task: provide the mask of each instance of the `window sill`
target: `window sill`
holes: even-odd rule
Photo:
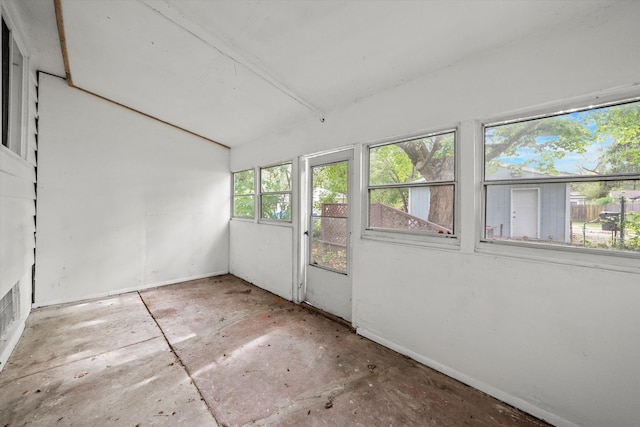
[[[479,241],[475,253],[549,263],[623,272],[640,274],[640,253],[620,252],[610,252],[569,247],[553,246],[541,244],[531,244],[516,242]]]
[[[230,221],[235,221],[249,223],[254,223],[256,222],[255,218],[243,217],[230,217]]]
[[[415,234],[373,229],[365,229],[362,234],[362,239],[388,243],[431,248],[449,250],[459,250],[460,242],[456,235],[437,235]]]
[[[256,221],[258,225],[259,224],[264,225],[268,225],[282,227],[292,228],[293,224],[292,221],[281,221],[275,220],[259,219]]]

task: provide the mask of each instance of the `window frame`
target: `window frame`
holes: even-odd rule
[[[25,136],[27,132],[28,83],[29,79],[28,66],[28,58],[24,53],[25,51],[19,34],[14,31],[15,26],[9,14],[2,7],[0,14],[2,20],[7,29],[7,42],[9,50],[5,52],[4,39],[0,46],[0,56],[4,57],[6,52],[8,56],[8,71],[3,64],[1,72],[2,76],[2,95],[0,99],[2,106],[2,139],[0,146],[19,158],[24,159],[26,154],[25,143]],[[19,55],[20,67],[18,74],[14,68],[14,55]],[[5,33],[3,28],[3,38]]]
[[[460,132],[459,125],[441,128],[432,131],[384,140],[363,145],[362,156],[363,163],[362,167],[363,171],[361,233],[362,238],[392,243],[397,243],[438,248],[448,250],[460,248],[460,229],[459,176],[460,154],[459,147]],[[390,188],[405,188],[424,187],[429,188],[435,186],[453,186],[453,234],[423,233],[408,230],[370,227],[370,194],[371,190]],[[398,144],[409,141],[441,135],[453,132],[454,138],[453,180],[448,180],[419,183],[390,184],[370,185],[371,170],[370,169],[371,149],[388,145]]]
[[[495,240],[486,237],[487,205],[487,192],[489,187],[520,185],[540,186],[542,184],[566,184],[586,182],[627,181],[640,179],[640,173],[629,173],[605,175],[574,175],[552,176],[548,178],[498,179],[489,180],[486,177],[486,132],[487,128],[561,116],[578,112],[582,112],[632,103],[640,101],[640,91],[636,90],[631,93],[613,93],[605,95],[584,97],[571,102],[553,103],[547,107],[528,110],[523,110],[518,114],[480,121],[478,126],[477,151],[482,154],[477,157],[479,173],[481,215],[477,219],[477,231],[476,248],[477,252],[494,255],[506,255],[517,258],[574,265],[582,265],[591,267],[595,264],[602,268],[617,271],[626,271],[637,272],[639,253],[628,251],[584,247],[523,240]]]
[[[259,177],[257,181],[258,189],[258,200],[257,207],[258,211],[256,217],[259,223],[281,224],[289,226],[293,224],[294,210],[293,190],[294,180],[294,172],[293,161],[286,161],[258,167]],[[290,188],[285,191],[263,191],[263,170],[272,168],[289,165],[290,171]],[[289,218],[287,219],[263,218],[262,214],[263,210],[263,196],[267,196],[270,195],[289,195]]]
[[[232,172],[231,179],[231,193],[232,197],[231,204],[231,211],[230,215],[232,219],[251,221],[254,221],[256,217],[256,168],[249,168],[242,170]],[[235,175],[239,173],[253,171],[253,184],[252,193],[242,194],[236,193],[235,182]],[[235,200],[237,196],[242,196],[244,197],[249,196],[253,196],[253,209],[252,216],[243,216],[235,215]]]

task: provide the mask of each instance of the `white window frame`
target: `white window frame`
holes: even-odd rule
[[[26,142],[28,115],[28,103],[29,95],[28,91],[29,83],[29,63],[21,36],[16,29],[15,23],[4,7],[0,8],[0,14],[9,30],[9,46],[10,50],[9,57],[10,62],[9,67],[9,104],[8,135],[7,139],[8,145],[0,144],[0,150],[6,150],[5,152],[18,157],[24,160],[26,157]],[[20,76],[20,87],[16,89],[15,82],[18,77],[14,72],[13,65],[13,58],[16,49],[22,60],[22,67]],[[12,100],[18,93],[20,97],[20,105],[16,108]],[[0,58],[2,54],[2,47],[0,43]],[[16,119],[15,114],[20,114],[15,124]]]
[[[543,179],[498,181],[486,181],[485,176],[485,129],[489,127],[551,117],[576,112],[640,101],[640,89],[628,89],[616,90],[594,96],[585,96],[573,100],[551,103],[547,107],[522,110],[517,114],[491,118],[479,121],[476,152],[480,154],[477,159],[480,176],[480,190],[481,215],[476,219],[477,225],[476,252],[489,255],[505,256],[529,261],[600,268],[607,270],[640,273],[640,254],[627,251],[619,251],[507,240],[503,241],[485,239],[486,213],[486,200],[487,186],[500,185],[533,183],[534,184],[583,181],[573,176]],[[606,180],[619,181],[639,179],[636,175],[619,174],[598,179],[594,177],[591,181],[601,181]]]
[[[460,157],[459,144],[460,134],[459,125],[445,127],[432,131],[407,135],[366,144],[363,144],[362,153],[363,162],[362,167],[363,176],[362,197],[361,235],[363,239],[436,248],[447,250],[459,250],[460,244],[460,232],[459,173]],[[452,185],[454,193],[453,222],[453,234],[419,233],[408,230],[381,229],[369,227],[370,210],[369,199],[370,189],[382,188],[386,186],[370,186],[370,149],[391,144],[396,144],[417,139],[439,135],[454,132],[454,180],[439,182],[435,185]],[[394,185],[391,187],[431,187],[434,183],[416,184],[408,184]]]

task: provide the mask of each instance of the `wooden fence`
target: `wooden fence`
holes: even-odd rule
[[[590,204],[580,205],[571,205],[571,220],[577,222],[584,222],[597,221],[599,218],[599,214],[604,211],[615,212],[621,212],[621,206],[619,202],[615,204],[601,205]],[[625,212],[635,212],[640,213],[640,200],[625,201]]]

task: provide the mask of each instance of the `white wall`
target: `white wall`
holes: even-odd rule
[[[255,284],[273,293],[289,300],[293,300],[293,260],[291,248],[293,237],[292,227],[268,224],[257,224],[251,221],[234,219],[230,223],[230,234],[235,237],[230,243],[230,273],[247,281]]]
[[[34,261],[35,233],[35,185],[36,177],[34,164],[16,155],[3,146],[0,146],[0,299],[4,296],[19,282],[20,303],[17,312],[17,317],[10,328],[0,342],[0,371],[4,367],[24,328],[31,306],[32,268]],[[28,149],[33,150],[35,146],[35,142],[30,141]],[[33,131],[31,125],[28,130]]]
[[[638,94],[640,66],[636,53],[640,32],[640,5],[635,2],[616,2],[588,22],[573,22],[569,28],[546,28],[519,41],[508,41],[500,48],[369,97],[327,114],[325,124],[312,118],[231,151],[231,170],[238,170],[337,147],[385,140],[400,135],[409,135],[456,126],[460,128],[460,246],[448,250],[353,238],[353,323],[361,333],[557,425],[636,425],[640,417],[640,340],[640,309],[640,260],[572,256],[544,251],[493,250],[477,243],[480,233],[479,122],[543,108],[551,112],[586,97],[595,102],[604,94]],[[272,247],[263,224],[231,228],[231,247]],[[271,262],[231,250],[232,271],[267,271]],[[291,272],[282,270],[267,280],[291,283]],[[294,256],[298,247],[295,237],[289,247],[277,248]],[[356,214],[354,230],[362,227],[360,216]],[[256,274],[255,284],[267,287]]]
[[[41,74],[39,113],[40,144],[38,176],[38,213],[35,304],[44,305],[105,295],[228,272],[228,227],[230,187],[228,150],[202,139],[67,86],[65,80]]]
[[[0,299],[18,283],[19,295],[19,305],[16,318],[0,341],[0,370],[2,370],[23,331],[31,306],[32,268],[34,261],[35,204],[36,158],[37,143],[36,138],[36,78],[29,68],[29,53],[24,44],[20,24],[15,19],[15,15],[4,2],[0,2],[3,17],[12,30],[12,35],[18,44],[24,57],[23,66],[23,106],[11,106],[22,110],[22,144],[19,155],[0,145]]]

